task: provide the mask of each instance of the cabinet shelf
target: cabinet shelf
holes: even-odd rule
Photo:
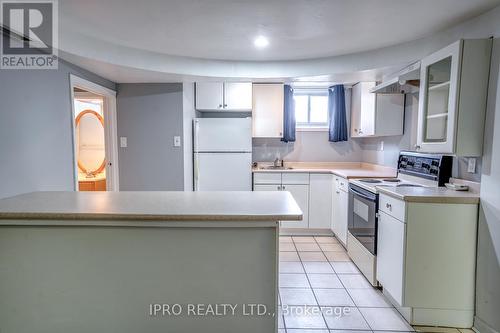
[[[429,119],[444,118],[448,116],[448,114],[446,111],[445,113],[441,113],[430,115],[429,115],[425,118]]]
[[[431,86],[428,87],[429,91],[440,91],[449,90],[450,82],[451,81],[447,81],[442,83],[441,83]]]

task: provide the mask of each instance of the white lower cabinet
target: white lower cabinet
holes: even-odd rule
[[[403,278],[405,250],[405,240],[406,228],[405,223],[381,211],[379,211],[377,244],[378,242],[377,253],[377,279],[391,295],[399,305],[403,305]]]
[[[303,213],[303,217],[302,221],[282,221],[281,226],[285,228],[309,228],[309,174],[307,173],[254,173],[254,183],[253,187],[254,191],[289,191],[302,211]]]
[[[379,208],[377,250],[377,279],[383,287],[383,291],[411,325],[440,326],[462,328],[469,328],[473,325],[475,279],[478,203],[460,203],[407,202],[379,193]]]
[[[309,185],[299,184],[297,185],[282,185],[282,190],[290,192],[293,197],[302,211],[303,213],[303,221],[282,221],[281,226],[285,228],[309,228],[309,218],[308,220],[309,212],[309,206],[308,208],[309,200]]]
[[[332,221],[331,228],[338,240],[345,246],[347,245],[347,238],[348,216],[348,188],[347,186],[348,182],[346,179],[339,177],[335,177],[334,184],[332,217]]]
[[[331,229],[333,194],[333,175],[329,174],[310,174],[309,197],[309,228],[320,229]]]
[[[327,173],[277,172],[254,172],[253,177],[253,187],[254,191],[289,191],[292,195],[303,212],[303,220],[299,222],[295,221],[282,221],[281,226],[287,228],[302,228],[332,230],[343,245],[346,246],[347,242],[348,208],[348,180],[344,178]]]

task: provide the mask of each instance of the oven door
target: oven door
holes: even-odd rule
[[[378,201],[377,194],[373,193],[353,184],[349,184],[348,230],[366,249],[374,255],[376,255],[377,215],[376,217]]]

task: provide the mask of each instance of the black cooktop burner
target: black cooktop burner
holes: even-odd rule
[[[389,179],[383,179],[384,182],[397,183],[401,182],[401,180],[396,178],[391,178]]]
[[[366,183],[380,183],[383,181],[376,179],[362,179],[359,181]]]

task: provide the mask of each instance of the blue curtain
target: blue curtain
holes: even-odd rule
[[[282,141],[287,142],[294,142],[296,139],[296,127],[295,110],[295,106],[293,96],[293,89],[288,85],[284,85],[284,121],[283,136]]]
[[[348,140],[348,136],[347,123],[345,101],[345,90],[343,85],[336,85],[328,88],[329,94],[328,101],[329,123],[329,142],[339,142]]]

